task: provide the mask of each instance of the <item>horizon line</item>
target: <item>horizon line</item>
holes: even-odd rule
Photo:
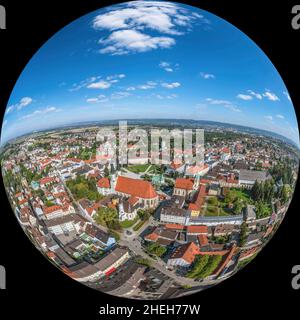
[[[202,122],[209,122],[230,125],[240,127],[248,128],[262,131],[267,133],[274,134],[288,141],[292,144],[296,146],[300,150],[300,141],[298,138],[298,143],[290,138],[276,132],[263,129],[255,127],[248,126],[240,124],[236,124],[228,122],[223,122],[211,120],[199,119],[192,119],[188,118],[184,119],[180,118],[181,119],[175,118],[135,118],[125,119],[120,118],[116,119],[93,120],[77,121],[63,124],[59,126],[54,126],[42,129],[34,130],[18,135],[8,140],[3,143],[0,143],[0,148],[4,147],[7,144],[17,139],[31,134],[45,131],[58,129],[67,126],[78,125],[86,123],[100,122],[111,121],[126,121],[149,120],[172,120]],[[2,133],[3,126],[1,131]]]

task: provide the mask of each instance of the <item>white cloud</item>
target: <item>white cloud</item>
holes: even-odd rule
[[[215,79],[215,75],[214,74],[201,72],[200,75],[201,77],[207,80],[210,79]]]
[[[39,115],[43,115],[54,112],[59,112],[62,110],[55,107],[47,107],[43,109],[41,109],[35,110],[35,111],[29,114],[22,116],[21,119],[26,119],[34,117]]]
[[[251,95],[255,97],[260,100],[263,100],[261,99],[265,98],[271,101],[278,101],[280,100],[278,96],[274,93],[270,91],[272,90],[266,89],[264,93],[257,93],[251,90],[246,91]]]
[[[111,75],[106,77],[106,78],[108,81],[112,81],[125,78],[127,76],[124,74],[114,74],[116,75]]]
[[[20,110],[25,107],[29,105],[33,102],[33,99],[30,97],[23,97],[17,104],[11,105],[7,107],[6,112],[7,113],[9,113],[16,109],[19,110]]]
[[[130,52],[144,52],[159,48],[169,48],[175,44],[175,39],[168,37],[153,37],[136,30],[130,30],[121,30],[113,32],[108,38],[99,40],[99,43],[104,45],[105,47],[99,51],[102,53],[107,53],[113,55],[122,55],[127,54]]]
[[[235,105],[231,105],[227,104],[229,105],[224,105],[224,107],[234,112],[241,112],[241,110],[237,107]]]
[[[32,103],[33,99],[29,97],[26,97],[22,98],[17,106],[17,109],[20,110],[22,108],[27,106]]]
[[[159,67],[166,71],[167,72],[173,72],[175,67],[176,69],[178,66],[178,64],[173,65],[173,64],[168,62],[162,61],[161,63],[160,61]]]
[[[87,101],[87,103],[98,103],[98,98],[89,98],[85,101]]]
[[[224,105],[225,103],[225,105],[229,104],[227,105],[233,104],[230,101],[226,100],[220,100],[216,99],[208,98],[205,100],[210,103],[208,104],[219,105]]]
[[[262,100],[263,96],[259,93],[257,93],[251,90],[246,91],[255,97],[260,100]]]
[[[112,84],[110,84],[112,83],[104,80],[100,80],[100,81],[92,83],[87,86],[87,88],[92,89],[106,89],[110,88]]]
[[[282,93],[286,96],[289,101],[291,101],[291,98],[288,92],[285,91]]]
[[[100,95],[98,96],[93,98],[89,98],[86,100],[88,104],[89,103],[100,103],[107,102],[109,99],[104,95]]]
[[[227,109],[228,109],[234,112],[241,112],[241,110],[235,105],[230,101],[226,100],[217,99],[207,98],[206,101],[208,104],[213,105],[220,105]]]
[[[284,119],[286,117],[282,116],[284,115],[278,114],[275,116],[280,119]]]
[[[161,84],[161,86],[168,89],[172,89],[180,87],[182,85],[178,82],[176,82],[168,83],[165,82]]]
[[[157,85],[157,83],[153,81],[149,81],[147,82],[146,83],[146,84],[139,85],[138,88],[144,90],[152,89],[156,87]]]
[[[273,119],[274,118],[270,115],[266,116],[264,116],[265,119],[269,121],[272,121]]]
[[[81,82],[73,84],[69,91],[74,92],[72,91],[77,91],[83,88],[96,89],[105,89],[109,88],[112,84],[117,83],[122,79],[126,77],[126,75],[124,74],[113,74],[115,75],[110,75],[103,79],[102,78],[101,80],[102,76],[93,76],[83,80]]]
[[[270,90],[267,89],[263,95],[265,97],[269,100],[272,101],[278,101],[280,100],[278,96],[270,91]]]
[[[111,99],[121,99],[131,96],[132,94],[128,92],[116,92],[111,95]]]
[[[254,98],[250,95],[240,94],[238,94],[237,97],[238,98],[246,101],[251,100]]]
[[[135,87],[131,86],[125,89],[128,91],[134,91],[137,89]]]
[[[71,92],[80,90],[82,88],[86,87],[90,84],[101,78],[101,76],[93,76],[88,78],[84,80],[83,80],[78,83],[74,83],[72,86],[69,90]]]
[[[12,106],[8,106],[6,109],[6,114],[7,114],[13,111],[14,109],[14,105],[10,105]]]
[[[143,52],[160,48],[168,48],[175,44],[175,40],[172,36],[177,36],[182,35],[192,27],[192,23],[196,21],[201,21],[201,23],[210,23],[203,16],[191,14],[189,10],[180,7],[173,3],[149,1],[134,1],[117,7],[116,10],[108,11],[95,17],[92,23],[94,30],[107,30],[111,32],[106,38],[102,38],[99,43],[104,46],[99,52],[103,54],[120,55],[127,54],[131,52]],[[150,30],[169,36],[152,36],[147,32]]]
[[[176,94],[164,95],[158,94],[153,95],[158,99],[162,100],[165,99],[170,99],[168,100],[174,99],[178,97]]]

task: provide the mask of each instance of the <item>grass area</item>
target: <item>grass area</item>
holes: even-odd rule
[[[154,256],[160,257],[166,253],[167,249],[164,247],[157,243],[153,242],[154,243],[149,243],[147,246],[147,251],[151,254],[156,255]]]
[[[137,223],[133,228],[134,231],[138,231],[144,224],[146,221],[141,221]]]
[[[213,273],[215,271],[222,260],[222,256],[216,255],[210,255],[212,256],[206,255],[202,255],[204,256],[198,256],[195,261],[192,268],[188,273],[187,275],[189,278],[196,279],[203,279],[207,277]]]
[[[121,240],[120,239],[120,237],[119,233],[118,233],[115,231],[110,229],[109,232],[115,239],[117,241]]]
[[[131,165],[127,167],[128,170],[132,172],[137,174],[139,173],[143,173],[152,165],[146,164],[142,165]]]
[[[151,265],[151,261],[149,259],[143,258],[136,258],[135,261],[136,263],[146,266],[150,267]]]
[[[207,216],[217,216],[219,215],[218,210],[219,212],[218,207],[208,206],[207,206],[204,211],[204,215]]]
[[[236,194],[237,198],[238,198],[245,201],[245,202],[249,203],[251,199],[250,195],[250,191],[245,189],[244,189],[233,188],[229,190],[232,191]]]
[[[125,229],[132,227],[139,219],[138,215],[135,219],[131,220],[120,221],[120,226]]]
[[[208,216],[206,217],[213,216],[226,216],[230,214],[231,213],[225,210],[225,209],[220,206],[210,206],[208,205],[204,210],[204,216]]]

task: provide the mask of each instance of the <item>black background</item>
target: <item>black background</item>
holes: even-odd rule
[[[144,302],[115,298],[90,289],[70,279],[49,263],[34,247],[22,231],[13,215],[1,182],[0,219],[0,264],[5,266],[7,273],[7,290],[0,290],[0,318],[7,308],[10,318],[23,316],[33,319],[39,319],[45,316],[69,319],[85,318],[90,319],[98,318],[98,308],[106,304],[136,306]],[[179,299],[165,301],[155,301],[151,303],[201,304],[200,317],[209,316],[214,319],[218,317],[235,319],[239,316],[252,316],[257,317],[277,315],[279,311],[284,311],[286,316],[298,314],[299,291],[291,289],[292,266],[300,263],[299,235],[300,211],[298,207],[300,192],[298,186],[286,218],[272,240],[251,264],[230,279],[206,291]],[[52,36],[67,24],[87,13],[115,2],[90,0],[74,1],[12,1],[0,1],[7,9],[7,30],[0,30],[0,108],[2,117],[11,91],[22,70],[35,52]],[[298,1],[232,1],[226,0],[188,1],[181,2],[198,6],[227,20],[249,36],[267,55],[280,73],[291,95],[297,114],[300,110],[299,94],[300,60],[300,30],[293,30],[291,26],[291,9]]]

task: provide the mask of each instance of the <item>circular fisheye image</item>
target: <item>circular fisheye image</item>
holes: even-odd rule
[[[42,46],[25,68],[12,91],[4,116],[1,137],[1,166],[4,185],[14,214],[29,239],[46,258],[69,277],[93,289],[115,296],[136,299],[168,299],[195,293],[215,285],[232,276],[255,257],[276,232],[286,213],[292,198],[298,174],[299,150],[299,136],[297,120],[291,98],[278,72],[263,52],[243,33],[224,20],[206,11],[179,3],[160,1],[132,1],[103,8],[82,17],[64,28]]]

